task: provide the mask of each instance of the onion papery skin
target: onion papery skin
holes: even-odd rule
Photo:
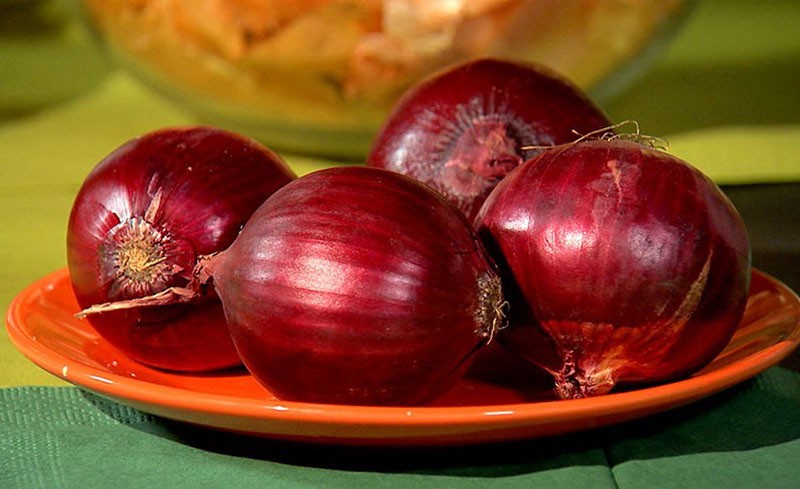
[[[223,250],[231,244],[246,221],[263,201],[276,190],[296,177],[278,155],[256,142],[242,136],[211,127],[189,126],[161,129],[128,141],[103,159],[87,176],[78,192],[69,218],[67,236],[67,260],[74,292],[81,307],[142,297],[189,283],[198,257]],[[242,364],[228,334],[220,301],[212,294],[191,305],[183,304],[109,311],[86,317],[102,337],[132,359],[159,368],[180,371],[208,371]]]
[[[374,140],[367,158],[368,165],[397,171],[422,181],[444,195],[471,219],[494,186],[511,170],[537,153],[542,146],[552,146],[575,141],[579,136],[612,126],[606,116],[583,92],[568,80],[540,66],[487,58],[475,60],[440,71],[409,89],[398,101]]]
[[[618,384],[639,385],[673,380],[689,375],[711,361],[729,341],[742,316],[749,288],[750,250],[745,227],[736,209],[713,182],[686,162],[657,149],[624,140],[594,140],[565,145],[544,152],[518,168],[495,189],[478,214],[474,225],[500,267],[510,304],[510,325],[499,338],[509,350],[548,370],[555,378],[557,393],[564,399],[606,394]]]
[[[302,177],[278,191],[257,210],[231,247],[210,260],[208,269],[224,307],[234,342],[247,369],[274,395],[284,400],[355,405],[411,405],[425,403],[446,389],[468,366],[475,352],[491,338],[502,319],[500,279],[484,248],[464,216],[440,195],[413,179],[386,170],[349,166],[321,170]]]

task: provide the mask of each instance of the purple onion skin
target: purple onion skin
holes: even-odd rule
[[[582,135],[611,126],[611,122],[583,92],[569,81],[541,67],[494,59],[478,59],[444,70],[429,77],[407,91],[396,104],[375,139],[367,160],[368,165],[397,171],[422,181],[444,195],[471,219],[495,185],[511,170],[537,153],[540,149],[527,147],[552,146],[574,141]]]
[[[68,223],[67,258],[74,292],[82,309],[100,303],[131,299],[157,293],[169,287],[186,285],[192,277],[192,270],[199,256],[218,252],[228,247],[252,213],[273,192],[296,177],[278,156],[258,143],[237,135],[211,127],[193,126],[158,130],[127,142],[103,159],[88,175],[77,194]],[[212,295],[196,305],[176,305],[111,311],[87,317],[101,336],[132,359],[154,367],[180,371],[200,371],[213,370],[241,364],[228,333],[220,301]]]
[[[405,176],[384,170],[364,167],[339,167],[308,174],[279,190],[258,209],[229,250],[215,256],[210,265],[213,282],[224,306],[235,344],[249,372],[279,398],[294,401],[364,405],[408,405],[424,403],[442,392],[465,370],[475,353],[499,327],[500,279],[474,231],[461,213],[434,191]]]
[[[750,275],[750,250],[745,226],[736,210],[716,185],[691,165],[663,152],[628,140],[595,140],[566,145],[546,151],[526,163],[500,183],[479,212],[474,225],[501,268],[510,304],[510,325],[498,338],[508,349],[554,374],[557,393],[564,398],[577,398],[608,393],[615,385],[663,382],[685,377],[709,363],[726,345],[740,321],[748,295]]]

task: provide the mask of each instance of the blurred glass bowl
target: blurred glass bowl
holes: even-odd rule
[[[668,40],[689,8],[689,0],[297,0],[83,0],[87,15],[116,58],[158,90],[191,110],[202,121],[248,134],[277,149],[336,158],[361,158],[367,151],[372,137],[399,95],[419,79],[447,65],[483,55],[538,62],[554,68],[597,97],[610,93],[628,79]]]

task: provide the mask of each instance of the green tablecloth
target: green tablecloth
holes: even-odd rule
[[[495,446],[399,449],[324,447],[277,442],[200,430],[165,421],[71,388],[21,387],[0,390],[0,487],[9,488],[214,488],[290,488],[355,487],[474,488],[674,488],[679,489],[728,487],[795,488],[800,477],[800,374],[777,368],[722,394],[687,407],[617,427],[573,435]]]
[[[177,425],[91,396],[42,371],[16,351],[5,333],[0,334],[0,487],[223,487],[398,487],[720,487],[732,485],[784,488],[800,487],[800,374],[778,367],[741,386],[713,398],[679,410],[607,430],[495,447],[413,451],[332,449],[248,439]],[[703,0],[664,58],[620,96],[602,103],[613,120],[636,119],[645,133],[666,137],[673,152],[696,164],[719,182],[726,184],[800,181],[800,39],[795,30],[800,21],[800,5],[792,0],[761,2]],[[188,115],[142,88],[136,81],[92,59],[90,86],[71,86],[82,93],[36,111],[0,114],[0,305],[4,309],[19,290],[43,274],[64,266],[64,232],[71,202],[83,177],[105,154],[129,138],[159,127],[193,122]],[[12,74],[3,63],[16,54],[13,42],[0,35],[0,89]],[[310,171],[326,162],[285,155],[299,173]],[[64,88],[56,72],[45,82],[41,82]],[[64,32],[66,46],[79,34]],[[66,50],[52,54],[63,63]]]

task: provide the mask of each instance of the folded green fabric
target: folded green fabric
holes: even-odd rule
[[[282,442],[219,432],[160,419],[71,387],[20,387],[0,389],[0,488],[200,488],[237,487],[301,488],[340,487],[488,488],[497,487],[596,488],[673,488],[757,487],[761,489],[797,487],[800,476],[800,374],[776,366],[753,380],[698,403],[644,419],[604,429],[553,438],[489,446],[392,449],[329,447]]]

